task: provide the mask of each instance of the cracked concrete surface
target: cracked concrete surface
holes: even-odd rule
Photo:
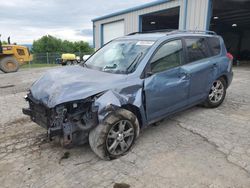
[[[178,121],[180,125],[184,128],[196,133],[205,138],[211,143],[215,145],[219,151],[223,152],[226,156],[227,160],[241,167],[249,173],[250,173],[250,104],[250,97],[249,93],[250,89],[250,78],[249,71],[243,70],[239,68],[235,71],[235,75],[232,86],[227,90],[227,96],[223,105],[216,109],[206,109],[195,107],[191,109],[181,113],[175,115],[172,119]]]
[[[216,109],[207,109],[200,107],[195,107],[183,112],[179,113],[155,127],[150,127],[142,131],[141,135],[133,148],[127,155],[112,161],[104,161],[95,156],[87,144],[67,150],[60,147],[58,143],[47,141],[46,131],[30,121],[26,116],[22,115],[21,108],[27,105],[23,99],[25,89],[47,69],[22,70],[13,74],[0,74],[0,182],[1,187],[111,187],[116,183],[126,183],[134,187],[209,187],[213,188],[228,187],[250,187],[250,91],[250,69],[246,70],[237,67],[233,83],[228,91],[226,99],[222,106]],[[64,159],[65,152],[69,152],[69,157]],[[16,85],[13,87],[1,88],[7,85]]]

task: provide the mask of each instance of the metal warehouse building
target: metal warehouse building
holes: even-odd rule
[[[154,2],[145,4],[141,6],[135,7],[122,11],[114,13],[94,19],[93,18],[94,44],[96,50],[106,43],[115,38],[135,32],[148,32],[156,30],[169,29],[194,30],[213,30],[222,35],[229,51],[240,60],[250,60],[250,0],[159,0]]]

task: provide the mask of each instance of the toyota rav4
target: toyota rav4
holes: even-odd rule
[[[207,31],[170,31],[172,32],[134,33],[114,40],[105,45],[94,54],[84,63],[79,65],[54,69],[50,70],[33,84],[25,98],[29,103],[29,107],[23,109],[23,113],[30,116],[32,121],[47,129],[49,138],[60,137],[63,145],[84,143],[88,141],[93,151],[103,159],[113,159],[127,153],[139,135],[141,129],[170,115],[198,104],[211,108],[218,107],[223,101],[233,76],[232,69],[232,56],[227,52],[222,38],[214,33]]]

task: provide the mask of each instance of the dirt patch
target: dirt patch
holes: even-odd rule
[[[67,159],[70,157],[70,152],[65,152],[61,158],[60,157],[59,164],[60,164],[62,160]]]
[[[130,185],[125,183],[115,183],[113,187],[114,188],[130,188]]]
[[[5,124],[7,126],[9,126],[15,124],[22,124],[26,123],[31,122],[30,118],[28,117],[22,117],[17,119],[16,119]]]

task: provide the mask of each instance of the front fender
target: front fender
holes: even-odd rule
[[[128,105],[132,105],[140,109],[140,116],[141,114],[143,124],[147,123],[146,122],[145,113],[142,97],[142,88],[140,87],[136,88],[132,88],[128,93],[127,90],[118,91],[110,90],[106,92],[99,97],[95,99],[94,104],[95,108],[99,109],[98,110],[98,120],[100,123],[111,113],[124,106]]]

